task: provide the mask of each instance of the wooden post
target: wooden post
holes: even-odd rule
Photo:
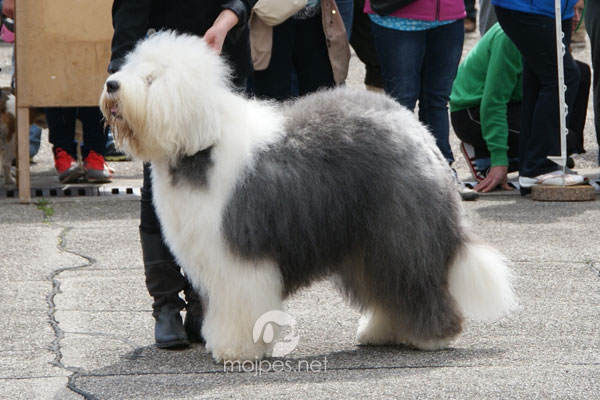
[[[30,182],[30,177],[29,138],[29,108],[23,107],[18,107],[17,112],[17,175],[19,195],[19,202],[24,203],[31,203]]]

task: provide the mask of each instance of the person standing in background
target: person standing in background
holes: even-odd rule
[[[414,110],[418,102],[419,109],[418,114],[420,121],[430,129],[442,154],[451,166],[454,160],[449,140],[449,129],[448,102],[452,86],[462,53],[464,38],[464,18],[466,14],[463,0],[417,0],[387,15],[379,15],[372,9],[370,0],[366,0],[364,11],[369,14],[375,47],[382,71],[385,92],[410,110]],[[453,169],[459,193],[464,200],[474,200],[478,195],[459,181]]]
[[[465,33],[470,33],[474,32],[477,28],[477,10],[475,6],[475,0],[464,0],[464,3],[466,12],[466,16],[464,20]]]
[[[563,173],[561,167],[546,157],[553,155],[560,155],[559,95],[554,2],[542,0],[493,0],[497,18],[504,32],[514,43],[523,57],[523,96],[521,114],[522,121],[519,139],[519,182],[522,195],[530,194],[532,185],[572,185],[584,183],[583,177],[573,173]],[[570,52],[566,50],[563,58],[564,72],[564,80],[566,87],[565,100],[569,110],[573,110],[580,79],[580,73]],[[562,0],[562,31],[564,35],[563,43],[568,50],[570,43],[573,11],[576,0]],[[567,126],[573,113],[569,112],[567,119]]]
[[[584,19],[587,32],[590,40],[591,48],[591,53],[593,76],[592,84],[593,98],[594,122],[597,142],[600,148],[600,3],[596,0],[589,0],[585,2],[585,8]],[[600,166],[600,151],[599,150],[597,161]]]

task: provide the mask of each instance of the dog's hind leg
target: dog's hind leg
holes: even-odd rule
[[[357,338],[358,342],[363,345],[393,345],[406,344],[407,341],[402,332],[400,325],[394,322],[388,313],[378,308],[375,308],[364,313],[360,320],[358,329]]]
[[[445,348],[461,333],[463,318],[454,301],[450,295],[446,286],[438,287],[425,284],[423,290],[411,291],[409,295],[403,297],[402,301],[395,304],[402,304],[394,314],[393,318],[402,321],[404,342],[422,350],[437,350]]]
[[[451,341],[457,337],[461,330],[461,316],[451,312],[446,315],[440,315],[429,311],[419,312],[420,316],[416,319],[405,314],[384,310],[380,308],[374,308],[364,313],[360,321],[357,336],[358,343],[365,345],[410,345],[422,350],[439,350],[447,347]],[[422,314],[429,314],[428,317]]]
[[[282,309],[282,286],[279,271],[275,266],[268,263],[252,263],[242,264],[233,262],[226,265],[219,265],[213,276],[207,276],[203,283],[203,287],[208,297],[208,305],[202,330],[202,334],[206,342],[206,347],[216,361],[242,361],[260,359],[269,353],[278,332],[272,331],[274,337],[266,338],[261,334],[255,342],[253,335],[254,326],[259,318],[267,312]]]
[[[444,348],[461,333],[462,325],[462,316],[448,290],[446,281],[441,274],[410,280],[411,276],[398,276],[394,279],[377,270],[377,267],[368,266],[369,274],[346,271],[342,278],[344,290],[364,312],[359,325],[357,336],[359,343],[367,345],[410,345],[423,350],[436,350]],[[363,276],[360,280],[356,276]]]

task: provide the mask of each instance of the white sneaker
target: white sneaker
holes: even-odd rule
[[[561,170],[557,170],[546,174],[542,174],[535,177],[519,177],[519,183],[521,194],[524,195],[531,193],[531,187],[535,185],[554,186],[569,186],[587,183],[587,178],[575,173],[565,173]]]
[[[461,197],[462,201],[474,201],[479,197],[479,193],[472,189],[468,187],[460,180],[456,171],[454,168],[451,168],[452,173],[457,190]]]

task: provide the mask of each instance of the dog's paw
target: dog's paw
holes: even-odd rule
[[[454,338],[445,338],[443,339],[439,339],[435,340],[431,339],[429,340],[425,340],[411,339],[408,344],[420,350],[427,351],[435,351],[444,349],[448,347],[450,343]]]
[[[5,185],[15,185],[16,183],[16,181],[14,177],[10,174],[8,175],[4,175],[4,179],[3,180]]]
[[[394,331],[391,325],[378,316],[374,315],[369,317],[362,317],[359,326],[357,334],[357,341],[363,345],[390,345],[399,344]]]
[[[212,346],[207,343],[206,348],[211,354],[214,360],[219,363],[229,361],[239,361],[239,362],[260,360],[267,355],[267,350],[266,346],[260,344],[244,345],[235,344],[231,345],[218,345]]]
[[[217,363],[226,362],[230,362],[237,361],[242,363],[246,361],[253,361],[260,360],[267,354],[261,349],[252,350],[236,348],[219,348],[211,350],[211,354],[213,358]]]
[[[381,332],[363,331],[359,330],[357,334],[357,340],[359,344],[364,345],[376,346],[393,345],[397,344],[394,337],[391,335],[385,334],[381,334]]]

